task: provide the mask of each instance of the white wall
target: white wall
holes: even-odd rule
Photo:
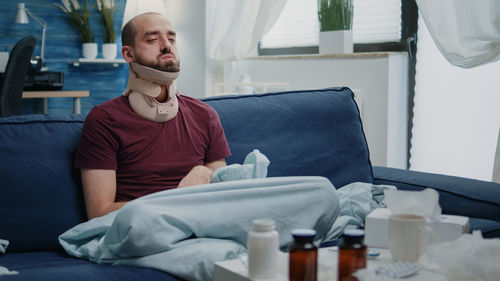
[[[247,59],[232,63],[232,74],[229,81],[238,82],[242,74],[249,74],[254,82],[289,82],[292,89],[313,89],[338,86],[346,86],[359,91],[362,102],[363,125],[369,146],[372,164],[393,167],[406,168],[407,158],[407,82],[407,57],[405,53],[392,53],[394,54],[371,55],[361,54],[349,57],[296,56],[287,58],[261,58]]]
[[[205,31],[205,1],[195,0],[164,0],[167,12],[167,16],[170,21],[177,32],[177,43],[179,50],[179,54],[181,66],[181,71],[177,82],[179,91],[183,94],[197,98],[202,98],[206,96],[205,91],[205,63],[206,59],[205,52],[206,48]]]

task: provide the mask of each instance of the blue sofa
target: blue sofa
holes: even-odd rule
[[[372,167],[369,158],[369,153],[358,111],[351,91],[347,88],[330,88],[320,90],[298,91],[242,96],[227,96],[208,98],[204,100],[218,112],[233,155],[227,159],[227,163],[241,163],[247,154],[256,147],[271,160],[268,176],[318,175],[327,177],[337,187],[356,181],[396,185],[399,189],[421,190],[430,186],[439,192],[443,213],[470,216],[472,229],[480,229],[486,237],[500,237],[500,184],[461,178],[382,167]],[[100,265],[68,256],[59,245],[57,237],[66,230],[86,220],[80,181],[79,171],[72,168],[73,155],[84,120],[84,115],[31,115],[0,118],[0,238],[10,241],[7,252],[0,256],[0,265],[20,274],[0,276],[2,280],[174,280],[181,280],[167,273],[151,269],[120,266]]]

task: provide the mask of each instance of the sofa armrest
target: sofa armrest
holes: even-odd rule
[[[459,215],[477,218],[492,220],[500,222],[500,184],[496,183],[445,175],[428,173],[385,167],[373,167],[374,177],[374,184],[382,184],[393,185],[402,190],[420,191],[426,188],[432,188],[439,192],[439,201],[443,214]]]

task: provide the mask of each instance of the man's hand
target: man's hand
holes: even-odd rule
[[[194,167],[181,181],[178,186],[178,188],[196,185],[210,183],[211,177],[214,171],[219,168],[226,166],[226,162],[224,158],[208,163],[207,162],[204,166],[200,165]]]
[[[213,170],[205,166],[199,165],[193,168],[180,182],[178,186],[178,188],[196,185],[205,184],[209,183],[213,172]]]

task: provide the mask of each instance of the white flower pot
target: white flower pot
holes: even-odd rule
[[[319,41],[319,54],[334,54],[353,53],[353,37],[352,30],[340,30],[336,31],[332,31],[320,32]]]
[[[94,59],[97,57],[98,51],[98,47],[97,43],[83,43],[82,46],[82,50],[83,58]]]
[[[102,54],[103,58],[108,59],[115,59],[117,54],[117,47],[116,43],[104,43],[102,46]]]

